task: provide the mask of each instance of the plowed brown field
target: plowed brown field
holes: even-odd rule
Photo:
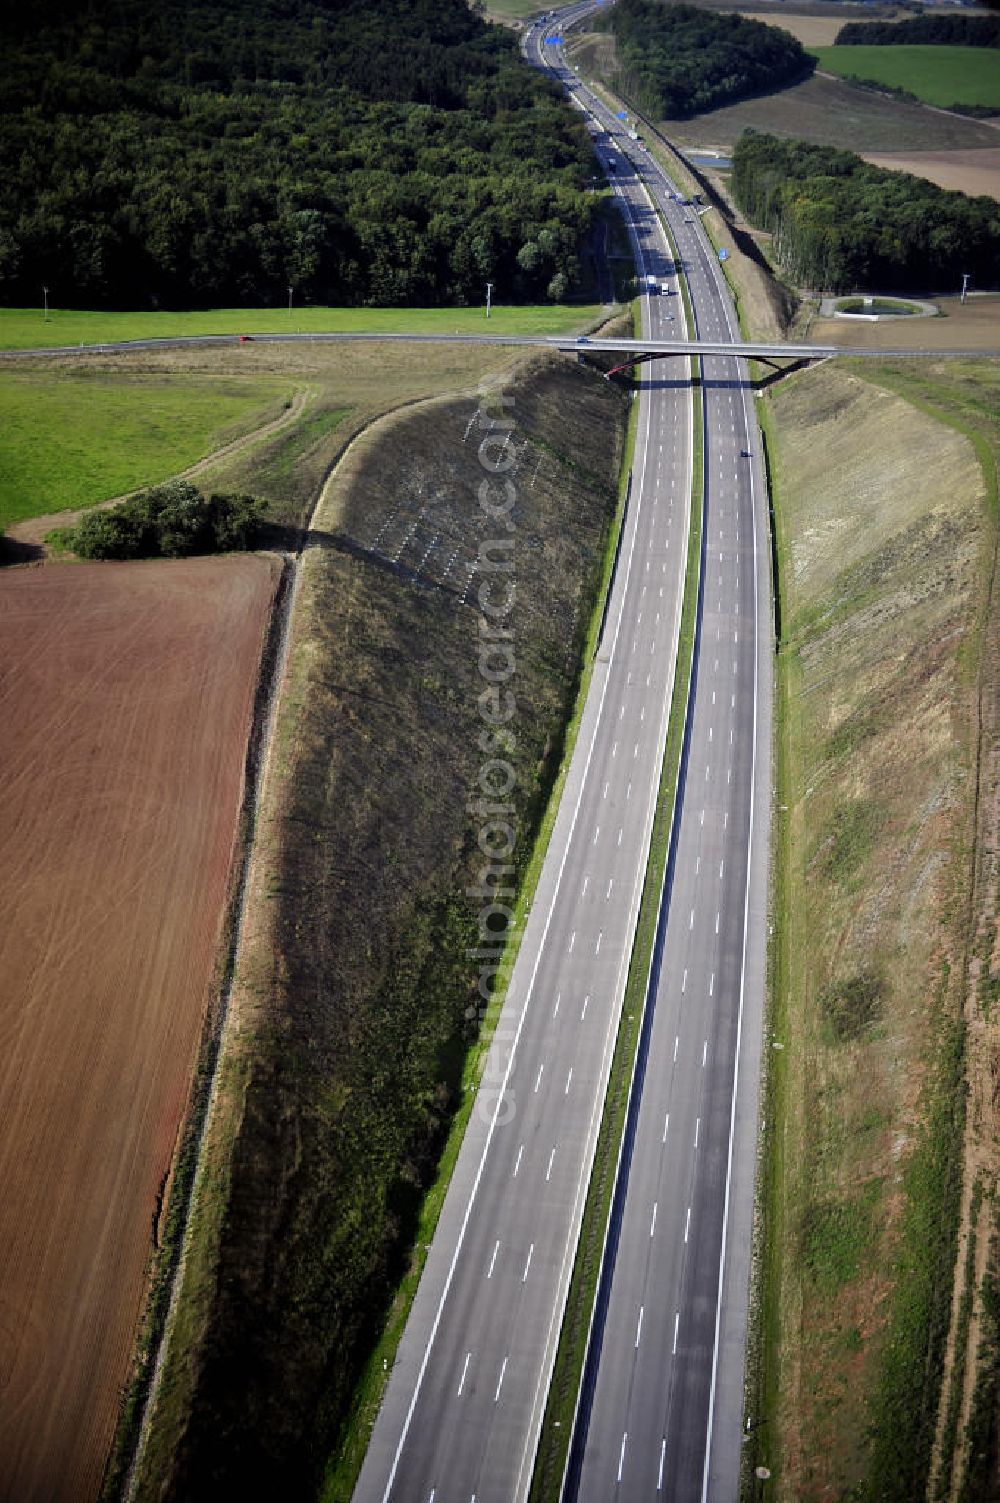
[[[7,1503],[86,1503],[98,1492],[141,1306],[159,1188],[169,1164],[187,1095],[216,960],[242,794],[245,757],[262,646],[280,570],[274,558],[233,557],[164,563],[66,566],[5,572],[0,578],[0,915],[0,1500]]]

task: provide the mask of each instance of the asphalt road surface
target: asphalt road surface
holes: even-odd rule
[[[355,1498],[509,1503],[527,1493],[600,1118],[646,864],[674,672],[689,517],[692,409],[687,371],[643,384],[631,498],[606,627],[569,777],[487,1070],[487,1080],[503,1081],[504,1100],[480,1092],[356,1492]],[[666,278],[671,263],[665,238],[635,180],[618,186],[643,266]],[[643,300],[648,332],[682,331],[677,295]]]
[[[612,1499],[733,1499],[737,1496],[743,1421],[743,1374],[765,968],[771,717],[771,613],[766,509],[750,390],[743,360],[707,356],[703,361],[706,486],[699,631],[682,782],[641,1049],[566,1486],[566,1497],[597,1503]],[[670,226],[686,273],[700,339],[738,341],[738,324],[723,278],[698,220],[641,145],[619,136],[612,148],[630,155]],[[579,85],[573,93],[608,128],[620,132],[620,125]]]

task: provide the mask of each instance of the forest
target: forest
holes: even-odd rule
[[[734,148],[731,187],[738,206],[754,224],[772,235],[775,258],[796,281],[818,291],[932,292],[958,288],[965,272],[977,288],[996,287],[1000,281],[1000,205],[993,199],[944,190],[922,178],[876,167],[849,152],[747,130]]]
[[[0,305],[34,305],[47,287],[50,305],[137,308],[285,303],[324,302],[352,305],[465,304],[482,299],[487,279],[504,301],[564,300],[579,279],[579,252],[598,208],[589,184],[594,164],[584,131],[554,86],[521,59],[512,32],[486,23],[462,0],[168,0],[153,8],[141,0],[39,0],[31,6],[4,7],[0,21],[0,175]]]
[[[994,48],[1000,46],[1000,15],[969,14],[923,14],[897,22],[867,22],[845,24],[835,38],[836,45],[956,45]]]
[[[619,68],[613,81],[618,91],[655,120],[683,118],[757,92],[769,91],[804,79],[816,65],[799,42],[787,32],[761,22],[681,4],[665,6],[657,0],[619,0],[600,24],[615,35]]]

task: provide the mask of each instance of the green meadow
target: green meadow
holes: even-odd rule
[[[864,46],[820,46],[807,49],[817,58],[819,69],[842,77],[904,90],[927,103],[944,108],[956,105],[1000,109],[1000,63],[996,49],[959,46],[914,45]]]
[[[488,321],[483,308],[340,308],[306,307],[288,312],[287,308],[230,309],[172,312],[114,312],[50,309],[46,320],[42,309],[0,309],[0,349],[10,350],[110,343],[132,340],[220,335],[340,332],[347,333],[481,333],[565,334],[594,324],[602,311],[595,305],[553,305],[507,306],[495,306]]]
[[[113,375],[52,372],[50,364],[45,371],[0,369],[0,529],[33,516],[84,507],[174,475],[224,443],[277,415],[289,394],[288,383],[273,379],[227,379],[133,375],[127,382]]]

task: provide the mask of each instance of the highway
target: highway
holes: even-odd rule
[[[765,975],[771,713],[769,553],[755,422],[744,360],[706,356],[702,363],[705,403],[705,530],[696,665],[682,782],[640,1056],[564,1496],[599,1503],[612,1499],[734,1499],[738,1492],[743,1416],[743,1377]],[[700,340],[738,342],[738,325],[726,285],[697,218],[640,145],[626,143],[673,233],[688,280]],[[620,127],[580,85],[573,93],[608,129]]]
[[[692,409],[690,384],[672,370],[643,380],[632,494],[605,635],[557,822],[488,1064],[486,1078],[503,1083],[472,1117],[355,1494],[362,1503],[382,1499],[511,1503],[527,1496],[602,1107],[646,863],[674,673],[689,511]],[[766,748],[766,714],[754,719],[755,607],[752,460],[740,457],[751,423],[731,356],[708,371],[708,519],[705,556],[713,584],[701,627],[712,654],[710,675],[700,666],[688,759],[707,757],[695,837],[682,817],[669,913],[691,897],[684,995],[700,1004],[677,1032],[667,1091],[679,1128],[663,1153],[660,1230],[663,1246],[680,1235],[680,1200],[697,1209],[696,1237],[709,1255],[729,1201],[708,1169],[728,1157],[730,1113],[713,1105],[731,1094],[734,913],[745,923],[746,799],[759,737]],[[742,1372],[741,1271],[736,1265],[736,1323],[718,1296],[719,1253],[701,1268],[698,1290],[685,1285],[686,1259],[653,1272],[672,1281],[643,1297],[649,1308],[641,1358],[653,1364],[649,1436],[673,1424],[705,1434],[707,1406],[701,1392],[672,1380],[669,1368],[656,1373],[659,1329],[688,1298],[726,1312],[719,1343],[724,1355],[738,1348],[738,1361],[709,1366],[739,1440]],[[683,316],[668,243],[643,187],[631,173],[614,174],[641,272],[668,281],[675,295],[642,298],[645,339],[683,338]],[[587,1496],[611,1497],[604,1459],[608,1437],[621,1432],[621,1412],[606,1415],[600,1378],[581,1430],[582,1488]],[[731,337],[724,301],[695,227],[680,225],[700,326],[719,342]],[[615,1462],[624,1496],[632,1497],[631,1456]],[[681,1150],[687,1117],[704,1137],[684,1155]],[[633,1234],[626,1201],[617,1270]],[[702,1004],[712,969],[718,975],[717,1008]],[[607,1324],[604,1334],[609,1374],[619,1370]],[[749,1173],[736,1178],[752,1192],[754,1129],[750,1127]],[[661,974],[673,974],[669,924]],[[671,1013],[657,990],[654,1024]],[[710,860],[719,878],[705,901]],[[684,1326],[685,1351],[697,1328],[693,1319]],[[754,857],[766,874],[766,839]],[[655,1102],[648,1073],[641,1102]],[[665,1416],[658,1398],[677,1395]]]
[[[509,1503],[527,1494],[614,1045],[648,851],[673,681],[689,520],[692,418],[690,383],[686,372],[671,378],[647,378],[642,387],[632,491],[605,632],[556,824],[487,1067],[487,1079],[503,1081],[503,1099],[484,1093],[470,1123],[355,1494],[355,1498]],[[634,178],[618,184],[642,267],[665,280],[671,267],[665,238]],[[673,332],[683,320],[679,296],[643,298],[644,333]]]

